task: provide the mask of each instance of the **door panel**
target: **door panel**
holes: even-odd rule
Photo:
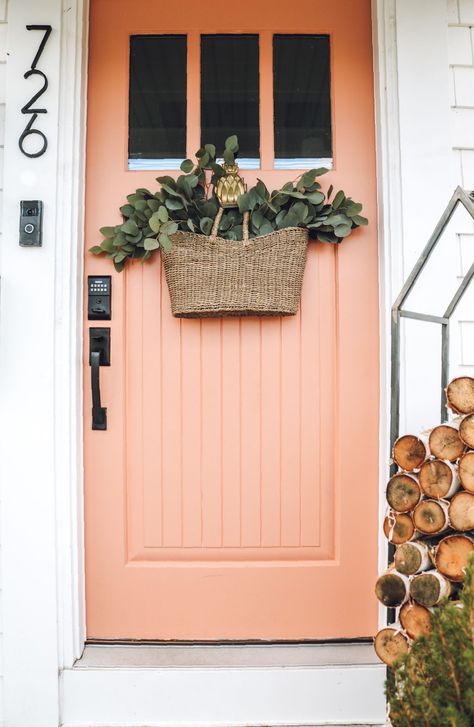
[[[130,34],[188,33],[188,156],[199,146],[199,33],[261,32],[260,116],[272,128],[272,90],[262,78],[262,68],[271,63],[271,33],[330,33],[332,54],[332,95],[335,168],[325,179],[363,201],[371,224],[338,247],[316,243],[310,245],[300,313],[293,317],[278,319],[179,320],[172,317],[161,261],[133,265],[123,274],[113,274],[111,369],[101,369],[103,401],[108,410],[108,431],[90,431],[90,374],[85,349],[85,491],[88,638],[219,640],[224,639],[308,639],[370,635],[376,626],[377,607],[371,593],[377,565],[378,305],[370,2],[300,2],[297,12],[268,3],[240,2],[237,28],[234,9],[203,3],[187,6],[185,28],[171,8],[148,0],[92,0],[90,46],[86,211],[86,240],[94,245],[99,227],[119,221],[118,208],[136,187],[154,187],[158,172],[127,171],[128,51]],[[271,188],[297,175],[297,171],[273,171],[273,133],[261,134],[262,170],[244,173],[249,185],[260,175]],[[110,262],[86,254],[85,274],[111,274]]]

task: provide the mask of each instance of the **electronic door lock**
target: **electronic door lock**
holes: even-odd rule
[[[104,275],[102,276],[88,276],[88,320],[111,320],[111,275]]]

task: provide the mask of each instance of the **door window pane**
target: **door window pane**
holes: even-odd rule
[[[302,168],[314,166],[317,159],[326,166],[330,165],[332,157],[331,109],[330,94],[330,56],[329,35],[275,35],[273,39],[275,168]]]
[[[187,44],[185,35],[170,35],[164,36],[150,35],[148,36],[131,36],[130,41],[129,138],[129,169],[176,169],[186,156],[186,65]]]
[[[260,139],[259,126],[259,48],[257,35],[202,35],[201,40],[201,143],[214,143],[219,151],[223,149],[225,139],[234,133],[238,135],[240,148],[239,155],[239,163],[242,168],[258,167]]]

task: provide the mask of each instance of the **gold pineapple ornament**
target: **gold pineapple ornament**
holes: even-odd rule
[[[223,167],[226,174],[218,180],[215,191],[220,205],[225,208],[237,207],[237,198],[246,192],[246,185],[239,173],[239,166],[235,163],[224,163]]]

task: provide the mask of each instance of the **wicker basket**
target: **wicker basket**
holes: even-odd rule
[[[210,236],[177,231],[172,237],[173,247],[162,255],[171,301],[172,315],[182,318],[200,318],[230,316],[282,316],[295,314],[298,308],[307,253],[308,231],[302,228],[287,228],[248,240],[249,214],[244,215],[242,242],[228,241],[216,236],[222,213],[221,208],[215,219],[212,231]]]

